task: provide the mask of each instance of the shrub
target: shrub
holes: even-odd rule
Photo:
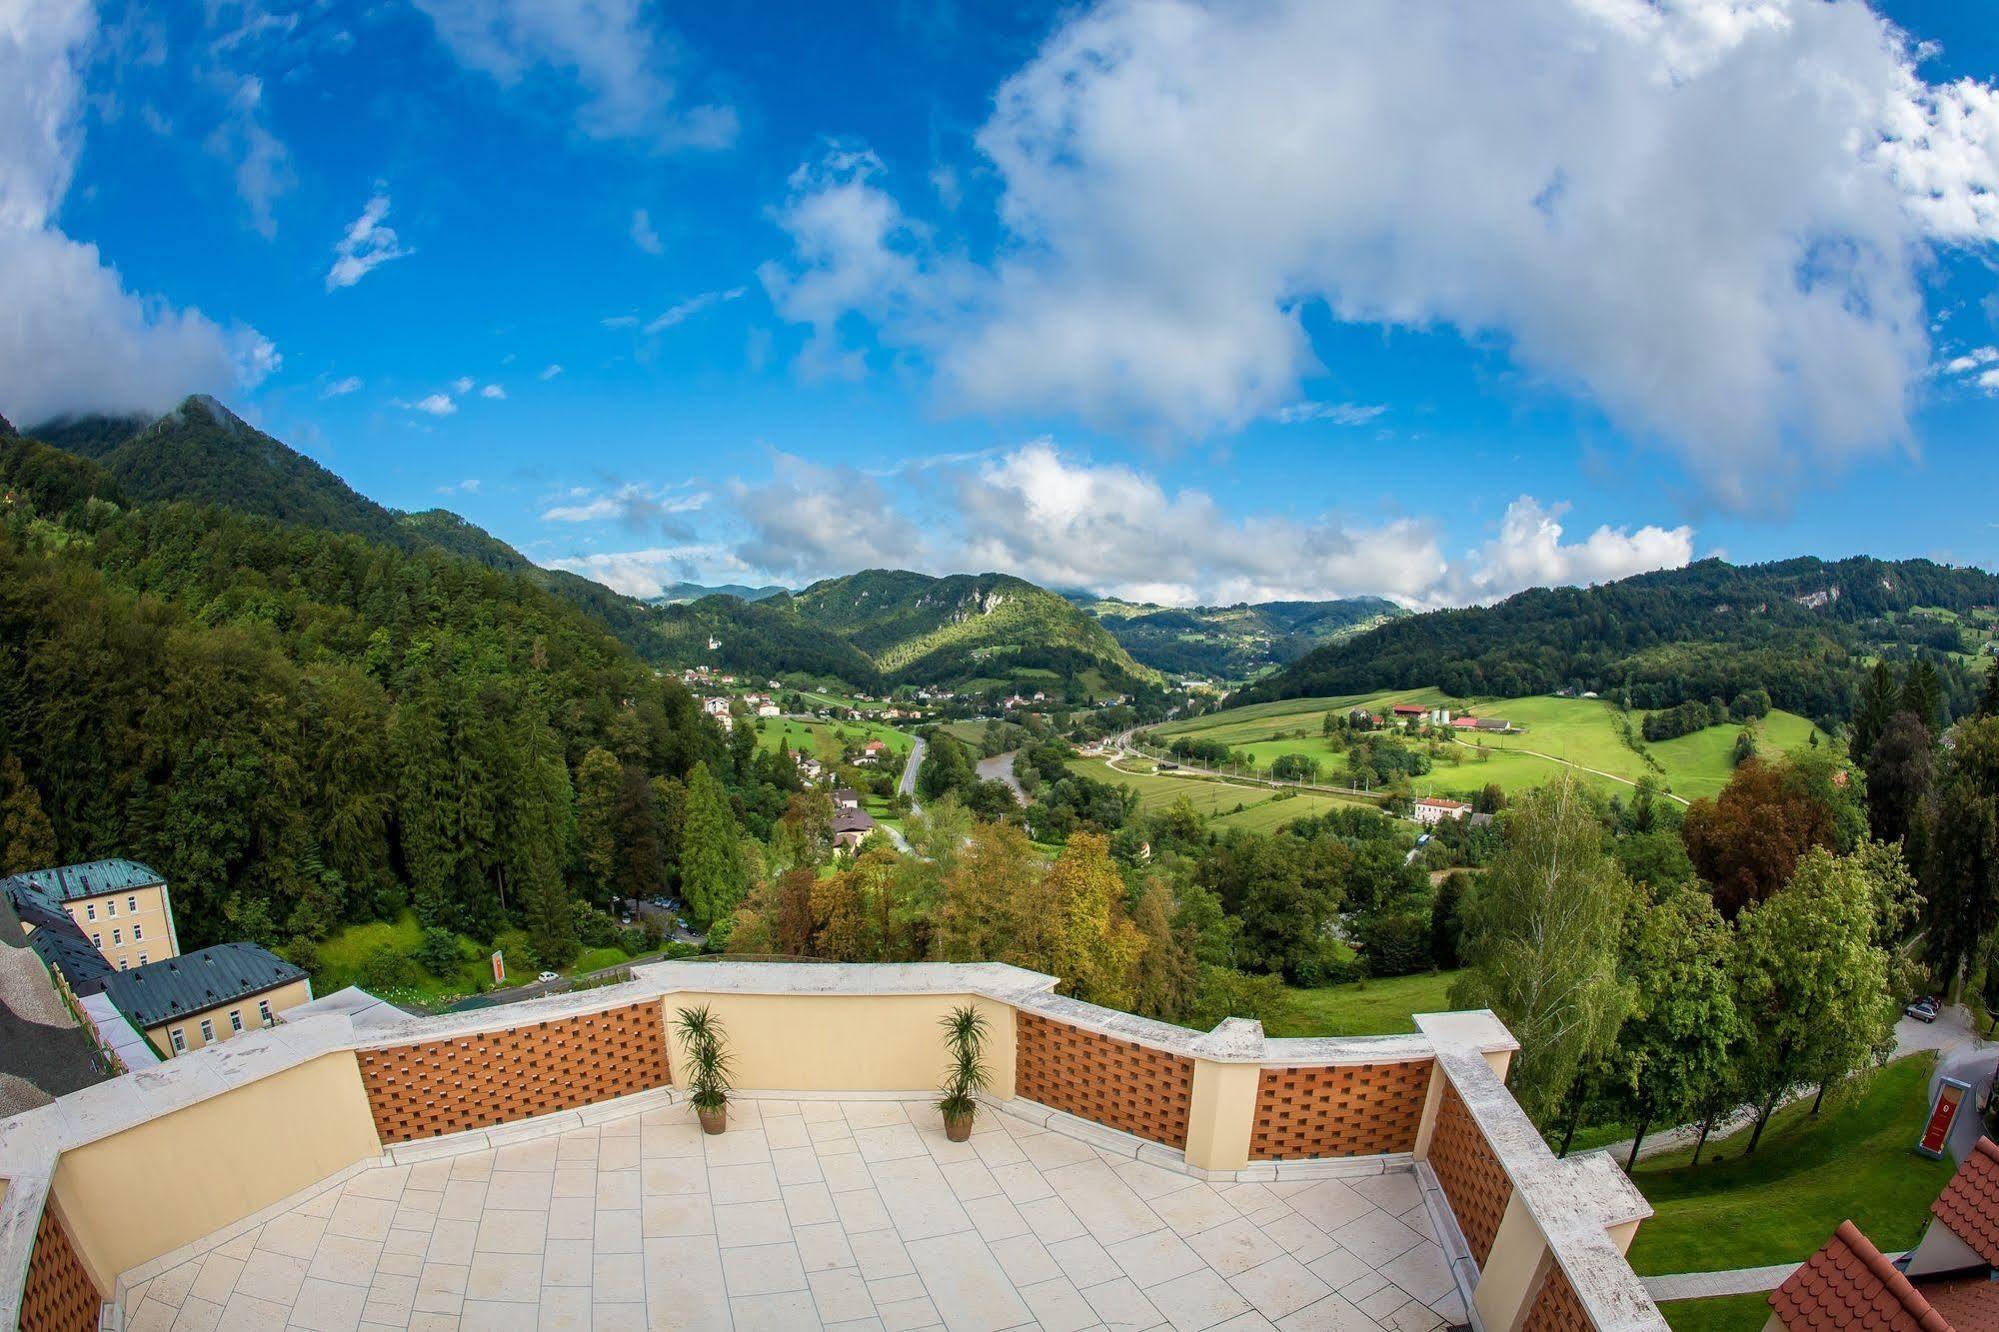
[[[386,990],[409,988],[418,982],[417,967],[411,958],[388,944],[381,944],[363,960],[356,979],[362,988],[375,993]]]
[[[432,975],[441,978],[452,975],[464,959],[461,946],[455,932],[437,927],[429,927],[424,929],[415,957],[416,962]]]

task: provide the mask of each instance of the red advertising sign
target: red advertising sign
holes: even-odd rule
[[[1954,1078],[1943,1078],[1940,1083],[1925,1130],[1915,1150],[1924,1155],[1938,1160],[1943,1157],[1948,1136],[1956,1114],[1969,1090],[1968,1084]]]
[[[504,984],[506,978],[504,957],[502,951],[495,949],[490,958],[494,981],[496,985]]]

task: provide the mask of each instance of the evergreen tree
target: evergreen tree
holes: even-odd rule
[[[1933,734],[1941,727],[1943,690],[1935,664],[1927,656],[1917,660],[1905,679],[1896,710],[1913,713]]]
[[[1982,717],[1999,716],[1999,656],[1996,655],[1987,672],[1985,683],[1977,709],[1977,716]]]
[[[1901,710],[1892,717],[1870,753],[1866,771],[1866,794],[1871,835],[1881,842],[1903,842],[1910,861],[1920,864],[1923,858],[1921,850],[1934,774],[1934,737],[1915,714]]]
[[[54,831],[34,788],[28,781],[18,759],[11,752],[0,759],[0,877],[54,867],[59,863]]]
[[[1923,863],[1923,884],[1928,901],[1926,947],[1932,967],[1956,993],[1968,965],[1999,922],[1999,717],[1981,717],[1957,726],[1938,790],[1934,838]]]
[[[706,763],[697,763],[688,776],[686,803],[682,835],[681,874],[683,899],[697,922],[703,926],[726,917],[744,897],[749,884],[742,856],[739,828],[721,784],[710,773]]]
[[[1133,974],[1132,1001],[1135,1012],[1167,1021],[1181,1021],[1197,998],[1199,975],[1187,937],[1174,928],[1172,896],[1163,880],[1156,877],[1148,880],[1140,891],[1131,920],[1143,944]]]
[[[603,748],[591,748],[583,757],[578,767],[576,781],[578,834],[583,868],[605,897],[612,896],[617,865],[617,837],[616,814],[623,771],[614,754]]]
[[[1862,687],[1855,705],[1848,751],[1856,763],[1865,764],[1873,745],[1885,730],[1888,722],[1898,706],[1898,692],[1892,671],[1885,660],[1877,660]]]

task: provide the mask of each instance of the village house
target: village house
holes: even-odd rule
[[[858,792],[850,788],[838,788],[832,794],[833,802],[836,810],[860,810],[862,798]]]
[[[1461,819],[1472,813],[1472,808],[1469,804],[1445,798],[1426,797],[1415,800],[1411,816],[1416,822],[1429,826],[1437,825],[1448,819],[1453,820]]]
[[[870,815],[856,807],[842,807],[836,812],[833,822],[833,840],[836,848],[850,852],[854,852],[874,829],[877,823]]]

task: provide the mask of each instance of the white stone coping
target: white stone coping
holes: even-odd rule
[[[1599,1332],[1654,1332],[1667,1326],[1643,1284],[1607,1234],[1609,1228],[1652,1216],[1652,1206],[1606,1154],[1594,1153],[1558,1159],[1479,1051],[1460,1046],[1439,1049],[1440,1063],[1586,1309]]]
[[[1515,1047],[1491,1014],[1443,1015],[1464,1021],[1416,1035],[1271,1041],[1254,1020],[1229,1019],[1207,1034],[1053,994],[1058,978],[999,963],[829,964],[675,961],[635,966],[631,981],[464,1012],[357,1024],[347,1012],[324,1012],[253,1031],[91,1087],[0,1122],[0,1178],[9,1182],[0,1206],[0,1326],[15,1317],[44,1197],[60,1154],[332,1053],[375,1049],[500,1031],[665,999],[676,994],[729,993],[781,995],[975,995],[1104,1035],[1187,1057],[1223,1063],[1298,1066],[1391,1062],[1432,1057],[1449,1044],[1471,1039],[1474,1050]]]

